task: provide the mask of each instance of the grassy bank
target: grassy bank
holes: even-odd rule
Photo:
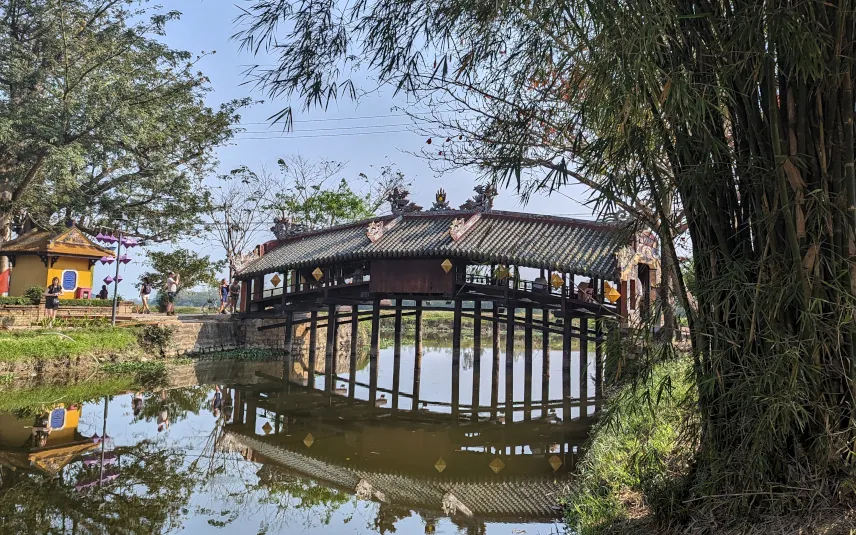
[[[47,385],[24,389],[0,389],[0,412],[26,411],[33,413],[48,409],[59,403],[72,404],[77,404],[93,400],[135,388],[139,382],[138,378],[132,374],[125,375],[110,375],[100,376],[96,379],[71,385],[63,384]]]
[[[633,530],[626,522],[648,517],[649,513],[668,510],[675,492],[693,452],[694,435],[683,432],[688,412],[684,409],[693,401],[693,390],[689,376],[690,362],[686,359],[657,365],[647,380],[638,385],[625,385],[613,393],[601,420],[593,431],[592,440],[579,469],[579,476],[562,502],[569,528],[579,535],[592,535],[606,533],[625,533]]]
[[[45,360],[108,353],[122,353],[138,349],[137,332],[130,329],[97,328],[93,327],[65,332],[47,331],[0,332],[0,362],[10,362],[40,359]]]

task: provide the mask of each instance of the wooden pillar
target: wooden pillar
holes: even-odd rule
[[[394,413],[398,410],[400,394],[401,349],[402,312],[401,298],[396,300],[394,327],[394,350],[392,398],[392,409]]]
[[[628,317],[628,286],[627,281],[621,280],[619,285],[619,289],[620,297],[618,302],[619,306],[620,315],[622,324],[626,324]]]
[[[474,357],[473,370],[472,399],[472,420],[478,421],[478,409],[480,402],[480,379],[481,357],[481,319],[482,309],[480,300],[474,301],[473,340],[474,345],[473,350]]]
[[[602,398],[603,378],[603,370],[604,366],[602,350],[603,326],[603,321],[602,316],[599,312],[595,322],[595,367],[595,390],[596,406],[595,410],[599,410],[599,403]],[[602,303],[603,299],[603,281],[596,282],[596,292],[600,296],[597,302]]]
[[[240,304],[240,312],[244,313],[249,311],[250,291],[251,281],[245,280],[241,281]]]
[[[261,299],[263,293],[264,287],[264,277],[260,276],[253,279],[252,289],[253,291],[253,299],[256,300]]]
[[[380,323],[380,298],[375,298],[373,304],[371,324],[370,370],[370,379],[369,398],[370,406],[373,410],[376,406],[377,396],[378,367]]]
[[[587,417],[588,382],[588,318],[580,318],[579,322],[580,334],[579,359],[580,381],[580,417]]]
[[[328,308],[327,327],[327,343],[325,355],[325,391],[329,396],[335,391],[335,380],[336,376],[335,372],[337,335],[337,330],[338,322],[336,318],[336,306],[331,304]]]
[[[310,314],[310,334],[309,349],[307,365],[307,386],[314,389],[315,383],[315,372],[317,343],[317,327],[318,313],[314,309]]]
[[[290,389],[291,373],[294,367],[292,350],[293,334],[293,311],[287,311],[285,314],[285,321],[283,341],[283,381],[289,391]]]
[[[491,419],[495,420],[497,417],[498,397],[500,362],[499,320],[497,304],[495,300],[492,304],[493,319],[492,324],[492,364],[491,387]]]
[[[509,304],[506,314],[506,345],[505,368],[505,394],[506,408],[505,412],[506,424],[510,424],[513,420],[513,404],[514,398],[513,394],[514,372],[514,331],[515,309],[513,305]]]
[[[524,382],[524,420],[531,420],[531,414],[532,394],[533,372],[533,310],[530,306],[525,309],[525,318],[526,324],[524,335],[524,357],[525,361]]]
[[[571,376],[571,318],[567,315],[563,319],[562,350],[562,375],[563,393],[562,397],[563,421],[570,421]]]
[[[357,357],[359,334],[359,309],[358,305],[352,305],[351,324],[351,341],[349,361],[349,385],[348,398],[351,403],[355,400],[355,392]]]
[[[549,337],[550,317],[548,309],[542,309],[542,387],[541,391],[542,405],[542,417],[548,416],[548,408],[550,384],[550,344]]]
[[[415,304],[416,308],[415,319],[415,351],[412,394],[412,405],[411,410],[416,411],[419,407],[419,403],[421,376],[421,369],[423,349],[422,344],[422,302],[417,300]]]
[[[459,411],[460,377],[461,328],[462,300],[456,297],[454,304],[453,331],[452,354],[452,381],[451,404],[452,418],[454,423],[458,423]]]

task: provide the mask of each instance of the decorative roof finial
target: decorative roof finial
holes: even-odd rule
[[[491,185],[476,185],[474,189],[475,194],[463,204],[459,207],[462,210],[483,212],[492,210],[493,206],[493,201],[497,194],[497,190]]]
[[[284,240],[294,236],[305,232],[309,230],[307,225],[293,222],[286,218],[274,219],[274,226],[270,229],[278,240]]]
[[[432,206],[431,211],[436,211],[449,210],[450,208],[445,190],[440,188],[435,195],[435,200]]]
[[[398,214],[421,211],[422,207],[412,202],[408,199],[409,195],[409,191],[401,187],[396,187],[387,195],[387,200],[390,204],[391,212],[394,214]]]

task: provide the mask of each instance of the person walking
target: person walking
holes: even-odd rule
[[[140,296],[142,304],[142,308],[141,313],[146,314],[150,314],[151,312],[149,306],[149,298],[152,291],[152,286],[150,282],[148,277],[144,277],[142,283],[140,290]]]
[[[225,314],[228,312],[226,310],[229,303],[230,286],[225,278],[222,279],[219,287],[220,291],[220,303],[219,314]]]
[[[58,277],[54,277],[50,286],[48,286],[44,294],[45,298],[45,306],[46,316],[49,321],[48,327],[52,327],[59,305],[59,298],[64,293]]]
[[[101,300],[105,300],[109,298],[109,291],[107,288],[106,284],[101,286],[102,287],[96,297]]]
[[[174,303],[180,281],[180,275],[174,272],[170,272],[168,276],[166,284],[167,298],[167,315],[175,315],[175,303]]]
[[[232,315],[238,312],[238,302],[241,291],[241,284],[234,278],[232,278],[232,282],[229,288],[229,307],[231,310]]]

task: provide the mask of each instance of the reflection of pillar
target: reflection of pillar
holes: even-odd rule
[[[257,402],[254,398],[252,394],[247,397],[246,406],[247,404],[246,422],[247,426],[251,429],[251,435],[255,433],[256,424],[257,408]]]
[[[376,407],[377,393],[378,369],[379,347],[380,315],[380,300],[376,297],[372,306],[371,332],[370,363],[370,378],[369,399],[372,409]]]
[[[580,415],[584,418],[587,414],[586,402],[588,397],[588,321],[586,317],[579,320],[580,336],[580,345],[579,350],[580,390],[579,394],[580,400]]]
[[[318,315],[317,311],[313,310],[310,315],[310,334],[307,377],[307,384],[310,388],[314,388],[315,384],[315,371],[316,357],[317,335],[317,323]]]
[[[514,399],[513,392],[514,370],[513,368],[514,360],[513,356],[514,348],[514,331],[515,309],[513,304],[508,305],[506,315],[506,340],[505,377],[506,423],[511,423],[513,420],[513,403]]]
[[[292,325],[294,312],[288,310],[285,314],[285,322],[283,340],[283,380],[287,388],[290,388],[290,384],[291,372],[293,368],[292,345]]]
[[[401,343],[402,317],[402,308],[401,299],[396,300],[394,327],[394,359],[393,366],[392,409],[394,413],[398,410],[400,394]]]
[[[337,334],[337,330],[338,322],[336,316],[336,306],[331,304],[328,308],[327,327],[327,343],[325,355],[325,393],[332,394],[334,390],[335,376],[335,366]]]
[[[550,366],[550,354],[549,329],[550,325],[549,316],[549,310],[542,308],[542,324],[543,328],[542,335],[542,417],[546,417],[548,413],[549,390]]]
[[[455,298],[454,306],[453,329],[452,356],[452,377],[451,408],[453,421],[457,424],[459,413],[460,377],[461,328],[462,300],[459,298]]]
[[[352,305],[351,328],[351,342],[349,368],[349,379],[348,396],[350,401],[354,401],[355,397],[355,389],[356,375],[357,359],[358,341],[359,309],[358,305]]]
[[[480,401],[480,378],[481,356],[481,313],[482,315],[481,301],[477,300],[474,303],[474,319],[473,324],[474,336],[473,355],[474,353],[473,372],[472,397],[472,403],[473,411],[472,416],[474,421],[478,419],[478,408]]]
[[[571,375],[571,320],[570,315],[566,313],[563,319],[562,349],[562,373],[563,395],[563,420],[570,420]]]
[[[499,363],[500,355],[499,320],[497,302],[492,302],[493,321],[492,324],[492,365],[491,388],[491,418],[495,420],[497,418],[498,396],[500,361]]]
[[[412,396],[412,410],[417,411],[420,393],[421,371],[422,355],[423,351],[422,342],[422,302],[417,300],[415,304],[416,308],[415,319],[415,351]]]
[[[245,413],[244,411],[243,392],[239,389],[234,389],[234,410],[236,411],[234,415],[234,423],[241,425],[244,423],[244,417]]]
[[[532,383],[533,379],[533,310],[530,306],[525,309],[525,321],[526,323],[524,335],[524,359],[525,363],[524,376],[524,420],[531,420]]]

